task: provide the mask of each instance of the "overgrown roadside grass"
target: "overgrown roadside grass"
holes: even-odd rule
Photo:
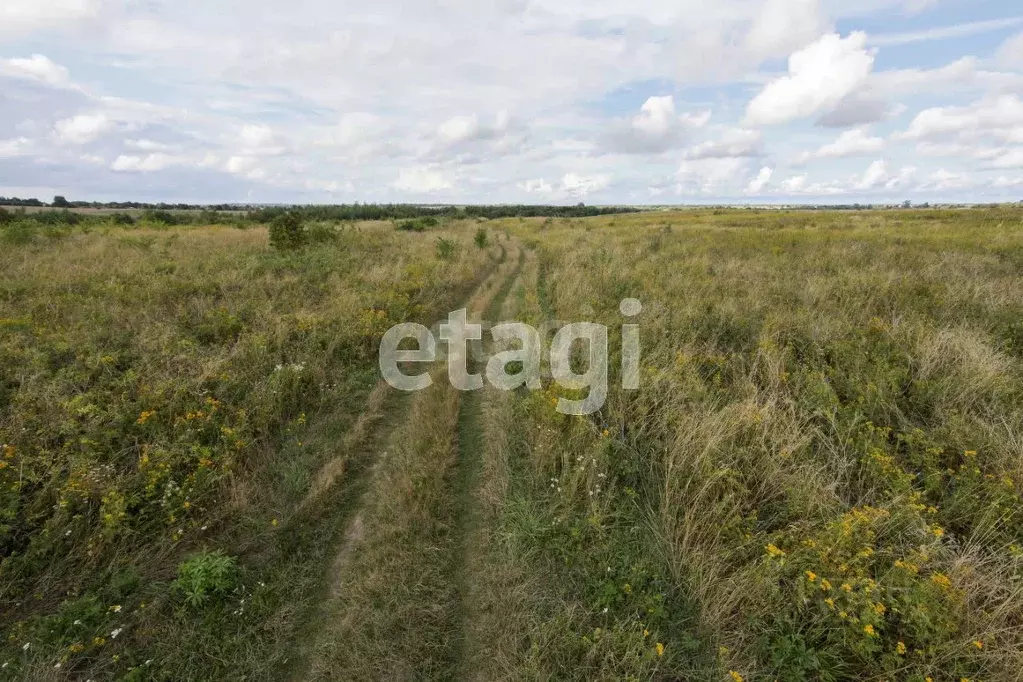
[[[666,676],[684,679],[905,680],[1016,679],[1021,664],[1023,604],[1016,589],[1021,565],[1021,357],[1014,329],[1023,308],[1018,266],[1023,247],[1023,214],[1006,207],[971,211],[837,213],[696,211],[675,215],[644,214],[582,223],[518,224],[516,234],[539,243],[542,255],[537,301],[550,315],[571,320],[585,309],[613,329],[622,321],[616,310],[623,297],[642,300],[642,389],[633,395],[614,389],[604,410],[585,422],[563,419],[544,403],[557,395],[531,395],[526,411],[531,432],[527,471],[546,472],[551,493],[534,490],[520,506],[528,512],[518,534],[542,556],[559,558],[567,570],[562,584],[583,586],[581,622],[562,606],[562,636],[538,646],[539,658],[569,661],[574,641],[588,676]],[[630,609],[639,565],[661,627],[642,626],[660,645],[654,672],[624,658],[630,640],[619,619],[600,623],[601,610]]]
[[[3,676],[39,679],[48,676],[156,679],[272,678],[274,665],[289,657],[288,642],[321,581],[347,506],[345,486],[324,486],[318,495],[309,494],[325,464],[340,461],[341,479],[357,471],[358,461],[338,452],[377,381],[375,346],[383,329],[400,320],[430,320],[475,288],[490,259],[488,252],[463,247],[450,261],[437,259],[433,235],[399,235],[387,226],[366,225],[344,231],[331,243],[284,254],[269,250],[264,230],[174,229],[72,233],[60,242],[30,243],[0,252],[0,442],[4,443],[0,583],[5,640]],[[176,581],[179,563],[196,556],[195,566],[213,565],[217,549],[232,559],[232,569],[208,589],[201,604],[188,605]],[[458,232],[438,231],[457,242]]]
[[[459,679],[894,680],[947,682],[1018,679],[1023,665],[1023,497],[1023,285],[1023,214],[1016,206],[955,211],[660,211],[584,219],[511,219],[438,225],[420,233],[367,222],[338,233],[336,240],[284,254],[268,250],[265,231],[218,228],[79,231],[7,244],[0,254],[0,567],[1,678],[38,679]],[[469,309],[491,319],[592,321],[609,327],[611,387],[605,408],[588,417],[565,417],[553,408],[565,390],[548,380],[538,392],[457,394],[439,368],[430,391],[399,397],[379,388],[374,342],[395,321],[434,322],[472,293]],[[641,300],[641,389],[620,390],[619,302],[628,296]],[[487,247],[472,243],[483,226]]]

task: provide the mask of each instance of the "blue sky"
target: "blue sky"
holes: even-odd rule
[[[381,0],[371,3],[304,0],[282,3],[265,0],[5,0],[0,9],[0,195],[105,200],[256,202],[713,203],[1016,201],[1023,198],[1023,9],[1005,0],[819,0],[603,0]]]

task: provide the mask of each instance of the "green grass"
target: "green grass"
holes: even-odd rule
[[[687,679],[729,678],[732,672],[748,679],[1008,679],[1019,670],[1021,644],[1015,626],[1022,607],[1013,587],[1020,571],[1021,360],[1013,327],[1023,311],[1017,261],[1023,247],[1023,215],[1014,209],[955,212],[645,214],[543,229],[538,302],[547,314],[570,320],[588,308],[612,328],[620,322],[616,304],[627,295],[642,300],[643,388],[636,395],[615,391],[600,416],[574,422],[555,416],[541,395],[532,396],[532,468],[550,479],[560,496],[533,494],[521,507],[543,515],[570,509],[568,537],[551,544],[578,573],[564,582],[613,596],[622,583],[609,584],[596,557],[611,556],[611,575],[621,574],[612,557],[640,562],[674,619],[655,635],[666,645],[656,674],[619,656],[602,659],[589,676],[673,675]],[[588,461],[605,473],[604,504],[585,503],[595,484],[576,464]],[[559,661],[575,655],[569,642],[545,646],[541,655]],[[615,643],[601,646],[629,651],[629,632],[612,630]],[[585,626],[568,621],[566,636],[585,637]],[[517,532],[537,545],[534,521]],[[631,522],[636,532],[627,540],[615,535]]]
[[[289,658],[287,645],[332,556],[344,499],[334,495],[308,510],[301,506],[311,480],[326,462],[351,454],[335,452],[375,383],[375,345],[379,330],[399,320],[433,318],[472,288],[486,268],[487,256],[463,247],[460,260],[437,261],[431,238],[399,235],[380,225],[346,231],[336,242],[282,255],[268,248],[265,230],[191,229],[74,234],[57,243],[30,243],[2,251],[0,269],[0,442],[4,443],[0,506],[0,593],[6,674],[31,678],[54,673],[111,678],[139,675],[146,679],[206,679],[269,676],[268,663]],[[175,586],[179,563],[204,550],[221,550],[238,560],[237,581],[195,609]]]
[[[488,220],[486,249],[473,244],[476,222],[446,222],[419,233],[384,223],[359,223],[290,253],[272,250],[265,229],[0,225],[0,546],[0,662],[11,679],[379,679],[986,680],[1016,679],[1023,664],[1021,581],[1023,577],[1023,211],[1000,207],[950,211],[680,211],[569,219]],[[553,406],[567,392],[546,379],[542,391],[458,393],[439,374],[432,390],[401,398],[380,389],[374,343],[395,321],[439,319],[465,303],[480,318],[604,322],[611,338],[611,388],[606,406],[590,418],[560,416]],[[619,303],[626,296],[641,300],[642,389],[620,390]]]

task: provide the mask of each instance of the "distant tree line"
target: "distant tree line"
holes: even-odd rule
[[[149,209],[154,210],[190,210],[194,211],[206,209],[222,211],[230,211],[245,210],[247,207],[230,204],[206,205],[178,203],[174,204],[162,203],[127,202],[103,202],[69,201],[61,196],[56,196],[50,204],[35,198],[0,197],[0,206],[21,207],[46,207],[74,209],[137,210]]]
[[[255,222],[265,223],[284,213],[292,213],[308,221],[402,220],[412,220],[424,218],[482,218],[493,219],[515,217],[551,217],[574,218],[635,212],[639,209],[628,207],[596,207],[579,204],[574,206],[499,205],[485,206],[429,206],[406,204],[356,204],[347,205],[318,205],[265,207],[249,211],[248,217]]]
[[[70,201],[58,195],[48,204],[36,198],[0,197],[0,206],[23,207],[49,207],[63,209],[137,210],[160,211],[247,212],[249,219],[255,222],[268,223],[276,216],[286,212],[298,214],[303,220],[318,221],[388,220],[405,220],[429,217],[440,218],[486,218],[490,219],[516,217],[585,217],[632,212],[639,209],[627,207],[597,207],[580,204],[568,206],[510,205],[475,206],[437,206],[406,204],[281,205],[254,207],[250,205],[228,204],[205,205],[179,203],[103,202]]]

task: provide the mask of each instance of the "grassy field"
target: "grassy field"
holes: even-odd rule
[[[256,680],[425,679],[845,680],[1023,680],[1023,210],[986,208],[950,211],[805,212],[696,210],[583,218],[447,221],[418,233],[381,222],[317,227],[313,244],[284,252],[270,247],[266,229],[220,227],[0,229],[0,628],[0,679]],[[587,417],[562,416],[553,405],[574,393],[545,377],[542,390],[458,392],[438,362],[430,390],[402,395],[379,381],[376,348],[383,331],[399,321],[435,322],[461,306],[484,320],[599,322],[609,327],[611,388],[603,410]],[[639,324],[642,353],[640,390],[621,389],[621,324]],[[642,301],[643,313],[626,321],[618,310],[625,297]]]

